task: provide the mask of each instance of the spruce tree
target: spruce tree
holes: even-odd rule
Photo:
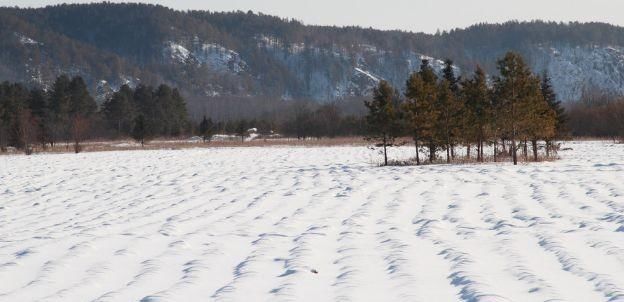
[[[71,80],[65,75],[60,75],[55,81],[50,92],[49,105],[51,117],[51,144],[54,145],[55,141],[61,139],[67,139],[69,130],[70,120],[71,93],[70,86]]]
[[[208,140],[209,143],[212,138],[214,129],[214,124],[211,119],[207,119],[205,115],[204,116],[199,126],[199,131],[204,143]]]
[[[121,135],[128,135],[131,133],[136,115],[136,111],[134,97],[134,93],[128,85],[121,86],[119,91],[115,92],[112,97],[103,104],[102,110],[105,118],[111,128],[116,130],[118,136]]]
[[[429,149],[429,161],[434,162],[439,138],[437,126],[440,114],[438,100],[439,89],[437,76],[429,64],[429,60],[423,60],[420,71],[411,75],[407,82],[405,95],[407,100],[404,106],[406,113],[408,131],[412,136],[414,140],[417,152],[416,156],[418,165],[420,163],[418,151],[420,142],[425,143]]]
[[[37,129],[37,139],[44,149],[45,148],[50,139],[51,123],[51,119],[49,110],[48,105],[48,100],[47,95],[44,90],[40,89],[31,89],[28,101],[28,106],[30,110]]]
[[[456,95],[458,95],[460,91],[460,85],[461,79],[455,75],[453,61],[449,59],[446,59],[444,63],[444,68],[442,69],[443,77],[448,83],[449,89]]]
[[[236,134],[241,138],[241,142],[244,143],[244,139],[249,135],[248,130],[248,123],[246,120],[242,119],[238,121],[238,122],[236,125]]]
[[[133,129],[131,134],[134,139],[141,144],[143,148],[149,132],[145,117],[141,114],[135,118],[134,125]]]
[[[542,140],[547,142],[557,135],[557,115],[545,98],[541,86],[539,77],[533,76],[530,82],[529,91],[532,92],[529,96],[527,104],[528,115],[524,120],[528,138],[532,144],[532,148],[534,161],[538,161],[538,141]]]
[[[533,76],[529,68],[520,55],[509,51],[506,56],[497,62],[500,77],[496,81],[496,91],[499,102],[499,117],[503,131],[503,135],[507,137],[511,140],[511,152],[514,165],[517,165],[517,148],[519,140],[527,138],[525,129],[529,116],[531,99],[535,96],[531,85]]]
[[[546,71],[544,71],[541,80],[541,92],[543,97],[554,114],[556,120],[555,129],[555,133],[554,137],[550,138],[546,138],[546,145],[547,157],[552,148],[553,144],[552,139],[560,139],[566,136],[567,131],[566,126],[568,119],[565,109],[561,104],[561,101],[558,100],[551,83],[551,79]]]
[[[395,91],[391,85],[385,81],[380,81],[379,85],[373,90],[373,101],[365,101],[365,105],[368,109],[367,122],[369,129],[369,133],[368,140],[379,141],[382,148],[383,146],[384,162],[384,166],[388,165],[387,147],[392,145],[399,131],[396,102],[397,96]]]
[[[462,127],[461,123],[463,104],[460,102],[457,94],[453,92],[450,82],[445,79],[439,82],[437,89],[438,89],[437,95],[436,110],[439,113],[436,125],[436,141],[441,142],[444,146],[446,153],[447,163],[451,163],[452,150],[457,142]]]
[[[487,83],[486,73],[478,65],[472,77],[462,82],[462,97],[464,101],[464,108],[462,117],[464,128],[464,142],[467,146],[467,156],[469,156],[471,143],[477,144],[477,160],[483,162],[484,144],[487,139],[487,130],[494,127],[488,127],[491,125],[493,109],[490,100],[490,92]]]
[[[80,153],[81,149],[80,143],[85,139],[91,125],[91,119],[97,110],[97,105],[95,101],[91,96],[85,83],[81,77],[74,77],[71,81],[69,87],[70,98],[69,105],[69,119],[70,135],[74,142],[74,148],[76,153]]]

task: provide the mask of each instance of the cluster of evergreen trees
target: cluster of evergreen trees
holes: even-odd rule
[[[467,146],[467,156],[470,157],[471,146],[476,146],[476,160],[484,161],[484,149],[486,145],[494,145],[494,161],[499,156],[507,155],[512,157],[514,164],[518,162],[518,151],[520,147],[528,160],[528,146],[531,142],[534,161],[538,159],[538,141],[545,141],[547,156],[552,149],[552,141],[563,134],[566,116],[552,88],[548,75],[544,74],[541,78],[532,72],[520,55],[510,52],[497,62],[499,75],[490,81],[483,70],[478,67],[471,78],[462,79],[455,76],[452,61],[447,60],[441,78],[436,74],[427,60],[423,60],[420,70],[409,77],[403,97],[388,82],[382,81],[374,92],[374,99],[365,103],[369,111],[367,118],[372,139],[379,140],[384,149],[384,165],[388,164],[387,147],[393,144],[397,137],[408,136],[412,138],[416,148],[416,163],[421,164],[420,154],[421,147],[428,148],[428,162],[436,161],[436,152],[440,150],[446,151],[446,161],[450,163],[455,156],[455,148],[460,145]]]
[[[178,90],[163,84],[156,88],[149,86],[140,85],[134,90],[127,85],[123,85],[112,97],[103,104],[102,109],[103,117],[111,129],[115,129],[117,137],[131,136],[142,142],[147,138],[157,136],[177,136],[188,132],[190,126],[185,102]]]
[[[107,135],[112,132],[117,136],[132,136],[141,141],[150,136],[178,135],[189,128],[185,103],[178,91],[163,84],[156,89],[148,86],[139,86],[134,90],[127,86],[122,86],[120,90],[100,108],[90,94],[84,81],[81,77],[70,78],[62,74],[48,91],[40,88],[28,89],[22,84],[5,82],[0,85],[0,150],[5,151],[10,146],[22,149],[27,153],[31,153],[34,145],[39,144],[43,148],[54,145],[58,142],[73,142],[75,152],[81,152],[81,142],[90,137]]]
[[[97,112],[97,105],[90,95],[86,85],[82,78],[78,77],[71,79],[66,76],[60,76],[55,82],[50,91],[45,91],[41,89],[34,89],[30,90],[21,84],[5,82],[0,85],[0,149],[6,150],[7,146],[13,146],[23,149],[28,153],[32,152],[32,146],[35,142],[39,142],[44,146],[53,145],[58,141],[74,141],[77,153],[79,150],[79,144],[84,138],[87,133],[90,121]]]

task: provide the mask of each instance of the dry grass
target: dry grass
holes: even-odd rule
[[[447,162],[446,157],[439,157],[431,163],[428,159],[421,160],[420,165],[443,165],[447,164],[454,165],[481,164],[490,163],[512,163],[513,161],[512,156],[504,156],[498,155],[496,159],[492,156],[484,156],[483,161],[478,161],[476,157],[468,157],[462,156],[456,157],[449,162]],[[520,154],[517,159],[519,164],[526,164],[538,162],[550,162],[558,160],[558,156],[552,156],[539,155],[536,161],[532,155],[527,158]],[[417,165],[415,157],[405,160],[388,160],[388,166],[415,166]]]
[[[241,147],[284,147],[288,146],[301,147],[321,147],[344,146],[366,146],[368,143],[361,137],[340,137],[334,138],[311,139],[301,140],[289,138],[269,139],[259,139],[247,142],[241,142],[240,140],[203,142],[192,142],[187,140],[165,139],[154,140],[145,144],[143,147],[134,141],[130,140],[88,141],[81,144],[82,148],[82,153],[87,152],[123,151],[136,150],[173,150],[197,148],[218,148]],[[73,144],[60,143],[52,147],[43,148],[39,145],[33,147],[33,153],[74,153]],[[24,151],[12,149],[7,152],[1,154],[22,154]]]

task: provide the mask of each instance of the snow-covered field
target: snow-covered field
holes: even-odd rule
[[[624,146],[601,142],[565,143],[574,150],[561,152],[562,161],[514,166],[507,164],[379,168],[370,164],[378,156],[364,147],[195,149],[172,151],[140,151],[30,156],[0,156],[0,301],[435,301],[624,301]],[[392,157],[410,156],[412,149],[392,150]]]

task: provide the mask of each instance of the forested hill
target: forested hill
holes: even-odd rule
[[[36,9],[0,8],[0,80],[22,81],[35,85],[49,85],[56,76],[63,73],[82,76],[101,99],[124,83],[169,83],[180,88],[194,108],[205,108],[204,103],[214,100],[245,98],[261,101],[284,99],[313,99],[321,102],[367,96],[379,79],[384,79],[401,88],[410,72],[417,70],[423,57],[431,57],[434,68],[441,66],[441,59],[452,58],[462,72],[469,72],[479,63],[490,73],[495,73],[494,62],[508,50],[519,51],[537,72],[548,70],[553,78],[555,89],[563,100],[579,99],[585,91],[596,89],[616,94],[624,94],[624,28],[598,23],[577,23],[567,24],[536,22],[525,23],[513,22],[497,25],[484,24],[434,35],[396,31],[383,31],[353,27],[342,28],[305,25],[297,21],[246,12],[220,13],[200,11],[181,12],[155,5],[101,3],[80,5],[62,5]]]

